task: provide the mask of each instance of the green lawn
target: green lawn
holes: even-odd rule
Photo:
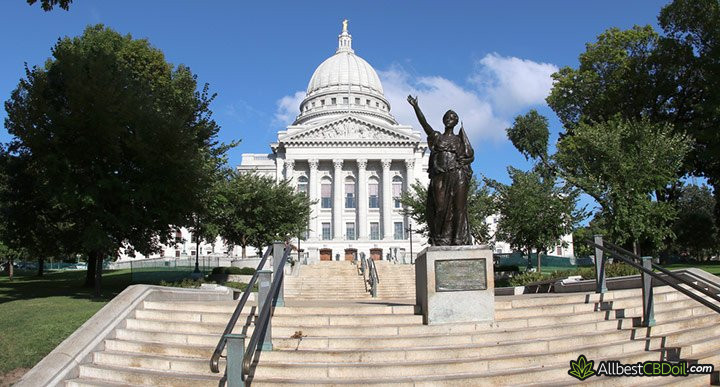
[[[671,270],[686,268],[694,267],[702,269],[710,273],[715,275],[720,276],[720,262],[704,263],[695,263],[691,264],[687,263],[682,263],[666,265],[661,266],[665,268]]]
[[[51,272],[40,278],[33,273],[21,273],[11,282],[4,273],[0,278],[0,380],[6,372],[19,368],[29,368],[33,366],[109,301],[130,284],[130,270],[106,271],[103,277],[103,290],[101,299],[93,299],[92,290],[80,287],[84,281],[85,270],[77,271]]]

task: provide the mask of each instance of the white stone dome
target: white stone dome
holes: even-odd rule
[[[352,39],[347,30],[347,21],[343,21],[343,31],[338,37],[338,47],[335,54],[321,63],[314,72],[307,87],[306,95],[300,106],[300,113],[294,124],[305,124],[331,118],[340,114],[354,113],[381,120],[393,124],[397,123],[390,113],[390,105],[384,95],[382,85],[376,71],[367,61],[355,54],[352,48]]]
[[[370,64],[360,57],[349,51],[340,51],[323,62],[315,71],[308,85],[307,92],[307,96],[322,92],[331,88],[355,89],[359,91],[365,91],[369,93],[377,93],[382,97],[384,93],[382,87],[380,80],[376,72]]]

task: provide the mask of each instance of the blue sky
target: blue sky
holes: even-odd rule
[[[87,25],[101,23],[137,38],[146,38],[165,53],[168,62],[188,65],[202,83],[207,82],[218,96],[212,107],[221,129],[221,141],[243,140],[230,154],[230,165],[238,165],[244,152],[269,152],[268,144],[276,138],[276,132],[297,114],[297,99],[302,97],[314,69],[335,50],[342,19],[347,17],[355,51],[379,72],[394,114],[400,122],[420,129],[403,97],[409,93],[419,94],[421,105],[433,124],[448,107],[458,111],[476,151],[475,172],[507,182],[506,165],[527,168],[528,164],[506,139],[503,131],[516,115],[535,107],[550,118],[553,143],[561,127],[556,117],[543,101],[550,87],[549,74],[563,66],[577,66],[577,58],[587,44],[609,27],[629,28],[635,24],[657,24],[656,16],[667,1],[401,1],[286,1],[101,1],[75,0],[68,11],[43,12],[38,5],[28,6],[24,0],[0,1],[0,97],[5,101],[23,74],[23,64],[40,65],[50,56],[50,49],[59,37],[79,35]],[[4,128],[0,130],[0,141],[5,142],[10,138]]]

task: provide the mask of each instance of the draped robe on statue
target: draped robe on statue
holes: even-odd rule
[[[463,128],[461,128],[459,135],[451,134],[443,134],[437,131],[428,136],[428,143],[431,151],[428,171],[430,179],[427,202],[427,217],[429,229],[430,244],[435,246],[454,245],[468,245],[472,243],[470,234],[467,207],[468,191],[472,175],[470,164],[474,159],[474,151]]]

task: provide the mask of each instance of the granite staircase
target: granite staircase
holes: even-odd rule
[[[625,363],[667,359],[720,365],[720,315],[668,287],[655,287],[655,317],[658,324],[652,328],[638,327],[642,312],[641,291],[637,289],[611,291],[603,295],[588,293],[527,295],[496,297],[496,321],[492,323],[461,323],[424,326],[411,301],[394,301],[371,299],[324,300],[288,298],[285,307],[276,308],[273,319],[273,350],[260,352],[254,365],[250,384],[260,386],[281,386],[295,384],[326,385],[351,384],[427,386],[450,385],[573,385],[579,382],[568,375],[569,363],[583,353],[589,360],[618,360]],[[160,386],[218,386],[221,375],[209,372],[208,361],[223,329],[234,308],[235,302],[149,302],[145,301],[105,342],[104,349],[93,354],[91,362],[80,365],[78,378],[65,382],[67,386],[155,385]],[[612,378],[592,377],[583,383],[594,385],[708,385],[712,379],[707,374],[681,378]],[[247,304],[235,331],[250,334],[256,307]]]
[[[353,261],[322,261],[314,264],[302,266],[298,276],[286,276],[284,287],[285,297],[291,299],[297,298],[304,299],[320,299],[359,300],[371,298],[366,284]]]

